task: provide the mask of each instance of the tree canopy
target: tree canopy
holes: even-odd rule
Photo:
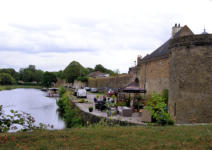
[[[15,83],[15,79],[8,73],[0,73],[0,84],[3,85],[10,85]]]
[[[96,65],[94,70],[97,71],[104,72],[102,73],[107,73],[113,76],[113,75],[117,74],[111,70],[106,68],[100,64],[98,64]]]
[[[57,79],[56,80],[56,75],[53,73],[49,72],[45,72],[43,75],[42,80],[42,85],[46,87],[49,87],[53,84],[51,83],[56,83]]]
[[[17,72],[12,68],[2,68],[4,69],[0,69],[0,73],[7,73],[11,75],[15,80],[18,80],[19,78],[19,73]]]
[[[67,82],[71,83],[75,82],[73,81],[79,77],[85,76],[87,73],[85,72],[87,72],[85,68],[78,62],[74,61],[72,61],[65,69],[63,73],[63,75],[65,78]]]
[[[20,69],[20,80],[24,81],[25,82],[31,82],[35,81],[37,82],[41,82],[43,74],[43,71],[41,70],[37,70],[34,65],[29,65],[28,68]]]

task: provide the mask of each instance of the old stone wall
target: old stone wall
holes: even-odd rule
[[[174,39],[171,44],[170,47],[171,52],[170,57],[170,81],[169,104],[169,111],[173,119],[178,123],[208,123],[212,122],[212,35],[195,35],[191,36],[187,36],[179,38]]]
[[[158,92],[156,93],[161,93],[163,89],[169,89],[169,58],[162,58],[164,59],[149,61],[150,62],[145,62],[140,65],[140,68],[138,72],[138,78],[140,82],[140,87],[145,88],[146,88],[147,92],[147,94],[152,94],[153,91]]]
[[[90,87],[105,88],[103,87],[116,88],[121,88],[125,86],[131,82],[132,80],[133,82],[133,79],[131,75],[125,74],[127,75],[122,75],[111,77],[97,78],[93,79],[95,78],[89,78],[88,82],[88,86]]]
[[[73,86],[78,89],[82,87],[85,87],[86,85],[86,83],[80,81],[74,80]]]

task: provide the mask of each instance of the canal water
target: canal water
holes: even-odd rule
[[[54,129],[62,129],[66,126],[65,125],[64,121],[60,118],[58,113],[57,110],[58,107],[56,103],[56,99],[52,98],[46,97],[46,92],[41,91],[37,89],[16,89],[12,90],[8,90],[0,91],[0,105],[3,105],[3,109],[5,110],[5,113],[8,113],[11,109],[28,113],[35,118],[35,125],[39,125],[39,123],[50,124],[48,125],[53,125]]]

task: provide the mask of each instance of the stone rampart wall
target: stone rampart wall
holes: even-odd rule
[[[138,72],[138,78],[140,82],[140,87],[145,88],[146,88],[147,92],[147,94],[152,94],[153,90],[154,91],[158,93],[161,93],[163,89],[169,89],[169,59],[167,58],[163,58],[163,59],[152,61],[144,63],[142,63]]]
[[[90,87],[105,88],[103,87],[116,88],[122,88],[124,87],[132,81],[133,81],[133,77],[132,76],[127,74],[128,75],[121,75],[112,77],[98,78],[89,78],[88,82],[88,86]]]
[[[171,53],[170,58],[170,81],[169,104],[169,111],[173,119],[178,123],[212,123],[212,35],[195,35],[193,36],[187,36],[179,38],[173,40],[170,46]]]

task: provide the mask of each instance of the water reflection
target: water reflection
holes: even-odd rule
[[[6,113],[11,109],[25,112],[31,114],[35,119],[35,125],[39,125],[39,123],[50,124],[54,126],[54,129],[63,129],[65,126],[63,120],[61,120],[57,111],[56,99],[54,98],[50,98],[45,96],[46,93],[42,91],[35,89],[16,89],[14,90],[0,91],[0,105],[3,105],[6,112]]]

